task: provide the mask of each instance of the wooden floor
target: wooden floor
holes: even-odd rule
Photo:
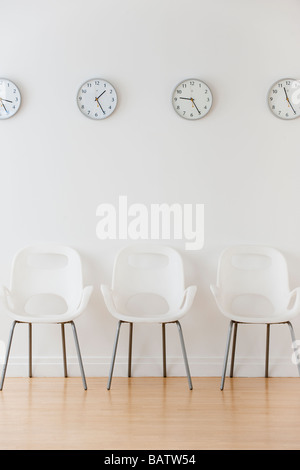
[[[260,449],[300,449],[300,378],[227,378],[223,392],[219,390],[220,378],[193,378],[193,391],[189,390],[186,378],[115,378],[113,380],[111,391],[106,391],[106,378],[88,378],[88,390],[84,391],[80,378],[6,378],[3,390],[0,394],[0,450],[7,450],[101,450],[147,450]]]

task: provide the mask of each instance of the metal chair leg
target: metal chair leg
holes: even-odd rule
[[[65,334],[64,323],[61,323],[61,329],[62,345],[63,357],[64,373],[64,377],[67,377],[67,366],[66,351]]]
[[[233,323],[235,323],[231,320],[229,325],[228,332],[227,342],[224,360],[222,377],[220,390],[223,390],[225,381],[227,364],[229,352],[231,338]]]
[[[166,362],[166,336],[165,327],[165,323],[162,323],[162,343],[163,361],[163,377],[167,377]]]
[[[231,360],[230,376],[231,378],[233,377],[234,367],[235,357],[236,343],[237,333],[238,323],[236,322],[234,322],[233,339],[232,349]]]
[[[29,330],[29,338],[28,336],[29,342],[29,376],[31,379],[32,375],[32,324],[30,323],[28,324]]]
[[[74,339],[76,347],[78,359],[80,367],[83,385],[85,390],[87,390],[87,386],[84,371],[83,364],[81,356],[79,344],[77,334],[75,325],[73,321],[70,322],[73,330]]]
[[[293,346],[295,354],[297,353],[296,339],[294,331],[292,324],[288,321],[287,323],[289,327],[291,335],[292,341]],[[299,375],[300,377],[300,362],[298,361],[297,360],[297,366]]]
[[[118,322],[115,340],[112,357],[110,369],[108,382],[107,385],[107,390],[110,390],[112,377],[114,366],[117,348],[120,330],[121,324],[123,323],[120,319]]]
[[[131,377],[131,373],[132,355],[132,346],[133,328],[133,323],[130,323],[129,326],[129,344],[128,361],[128,377]]]
[[[1,381],[0,388],[0,392],[3,388],[3,387],[6,371],[11,347],[14,330],[15,326],[17,322],[15,321],[14,320],[11,327],[9,339],[6,352],[6,355],[4,363]]]
[[[180,338],[183,355],[185,364],[186,372],[188,379],[189,387],[191,391],[193,388],[190,373],[187,357],[184,341],[183,335],[180,323],[177,319],[176,323],[177,325]]]
[[[269,362],[269,354],[270,336],[270,324],[267,324],[266,335],[266,349],[265,366],[265,378],[269,377],[268,376]]]

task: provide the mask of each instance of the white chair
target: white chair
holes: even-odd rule
[[[132,339],[133,323],[162,323],[163,360],[163,374],[166,378],[166,349],[165,326],[168,322],[177,324],[189,386],[192,390],[192,384],[182,331],[179,320],[187,313],[191,306],[197,289],[196,286],[184,287],[184,276],[182,260],[178,252],[171,248],[154,244],[147,244],[141,243],[124,249],[116,256],[113,272],[112,287],[101,285],[101,289],[105,303],[109,311],[118,321],[117,329],[114,346],[107,388],[110,389],[117,348],[120,329],[122,323],[129,323],[129,344],[128,367],[128,378],[131,374]]]
[[[14,330],[17,323],[28,323],[29,327],[29,377],[32,377],[32,323],[50,323],[61,324],[62,343],[64,366],[64,374],[67,378],[67,368],[64,325],[70,323],[72,327],[84,388],[87,389],[86,381],[83,366],[74,320],[83,312],[86,307],[93,289],[92,285],[83,288],[81,261],[77,252],[72,248],[59,245],[45,244],[25,248],[18,252],[14,257],[11,276],[10,289],[3,287],[3,299],[7,312],[13,320],[8,343],[1,381],[0,390],[2,390],[6,372]]]
[[[274,248],[261,246],[237,246],[224,250],[219,259],[217,274],[217,284],[210,286],[218,307],[225,316],[230,319],[223,369],[221,385],[221,391],[224,387],[232,330],[234,326],[230,377],[233,377],[237,330],[238,324],[266,324],[266,344],[265,377],[268,377],[270,324],[288,324],[294,347],[296,351],[295,336],[290,320],[300,313],[300,287],[290,291],[289,286],[287,265],[285,259],[281,253]],[[298,370],[300,375],[300,367],[298,363]]]

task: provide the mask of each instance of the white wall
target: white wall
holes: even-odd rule
[[[205,203],[205,246],[200,252],[185,251],[183,241],[171,242],[184,256],[187,284],[198,284],[198,292],[192,311],[182,322],[192,375],[220,375],[228,323],[219,313],[209,290],[210,283],[215,281],[217,261],[220,251],[226,246],[237,243],[263,243],[278,247],[286,255],[291,275],[291,288],[300,285],[300,222],[299,215],[300,183],[299,120],[285,122],[272,116],[267,106],[266,95],[273,82],[284,77],[299,77],[300,3],[296,0],[187,0],[183,2],[175,0],[84,0],[12,0],[1,3],[0,54],[0,75],[17,82],[22,94],[22,109],[11,119],[0,122],[1,148],[0,196],[1,216],[0,281],[8,284],[12,257],[19,248],[39,241],[56,241],[71,245],[81,253],[84,264],[85,282],[94,284],[95,288],[88,310],[76,323],[87,375],[107,375],[116,323],[105,310],[99,287],[102,282],[110,283],[114,254],[127,243],[123,241],[99,241],[96,236],[96,207],[103,202],[117,204],[119,195],[128,195],[128,203]],[[213,110],[204,119],[194,122],[185,121],[174,113],[171,103],[171,93],[179,81],[196,76],[210,85],[214,98]],[[103,76],[117,88],[119,100],[116,112],[103,122],[95,122],[86,118],[77,110],[76,95],[79,87],[86,79]],[[62,375],[60,331],[57,326],[35,326],[34,331],[34,375]],[[135,365],[133,375],[161,374],[161,342],[159,325],[146,329],[137,326],[133,352]],[[263,375],[264,347],[264,328],[253,326],[241,330],[237,351],[237,374]],[[297,375],[292,361],[288,327],[276,326],[271,334],[271,375]],[[19,326],[16,331],[8,374],[26,375],[27,333],[24,326]],[[184,373],[176,328],[170,325],[168,332],[169,374]],[[126,375],[127,334],[125,328],[121,336],[116,374]],[[71,334],[68,330],[68,350],[72,362],[70,374],[79,374]],[[3,314],[0,318],[0,340],[6,342],[11,321]],[[295,320],[296,337],[300,337],[300,321]]]

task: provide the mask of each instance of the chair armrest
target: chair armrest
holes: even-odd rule
[[[211,284],[210,287],[210,289],[214,297],[216,302],[219,307],[220,309],[222,304],[221,299],[221,289],[216,285]]]
[[[13,300],[10,290],[5,286],[1,286],[1,293],[0,295],[2,300],[4,304],[7,309],[12,311],[14,303]]]
[[[183,299],[180,310],[183,312],[187,312],[191,307],[195,297],[197,290],[197,286],[193,285],[186,288],[183,295]]]
[[[85,286],[83,290],[81,300],[77,310],[77,314],[82,313],[85,309],[89,301],[91,295],[93,291],[93,286]]]
[[[211,283],[210,288],[210,289],[213,295],[216,299],[219,298],[219,287],[215,285],[213,285]]]
[[[216,285],[212,285],[211,283],[210,288],[210,289],[213,295],[218,308],[219,308],[222,313],[223,311],[223,304],[222,300],[221,289]]]
[[[293,289],[293,291],[291,291],[289,296],[288,305],[289,305],[292,300],[293,297],[295,296],[294,304],[293,305],[289,310],[290,313],[295,313],[300,311],[300,287]]]
[[[105,304],[109,312],[114,315],[114,312],[115,314],[117,310],[114,301],[113,296],[113,292],[112,290],[108,285],[102,284],[100,288],[104,299]]]

